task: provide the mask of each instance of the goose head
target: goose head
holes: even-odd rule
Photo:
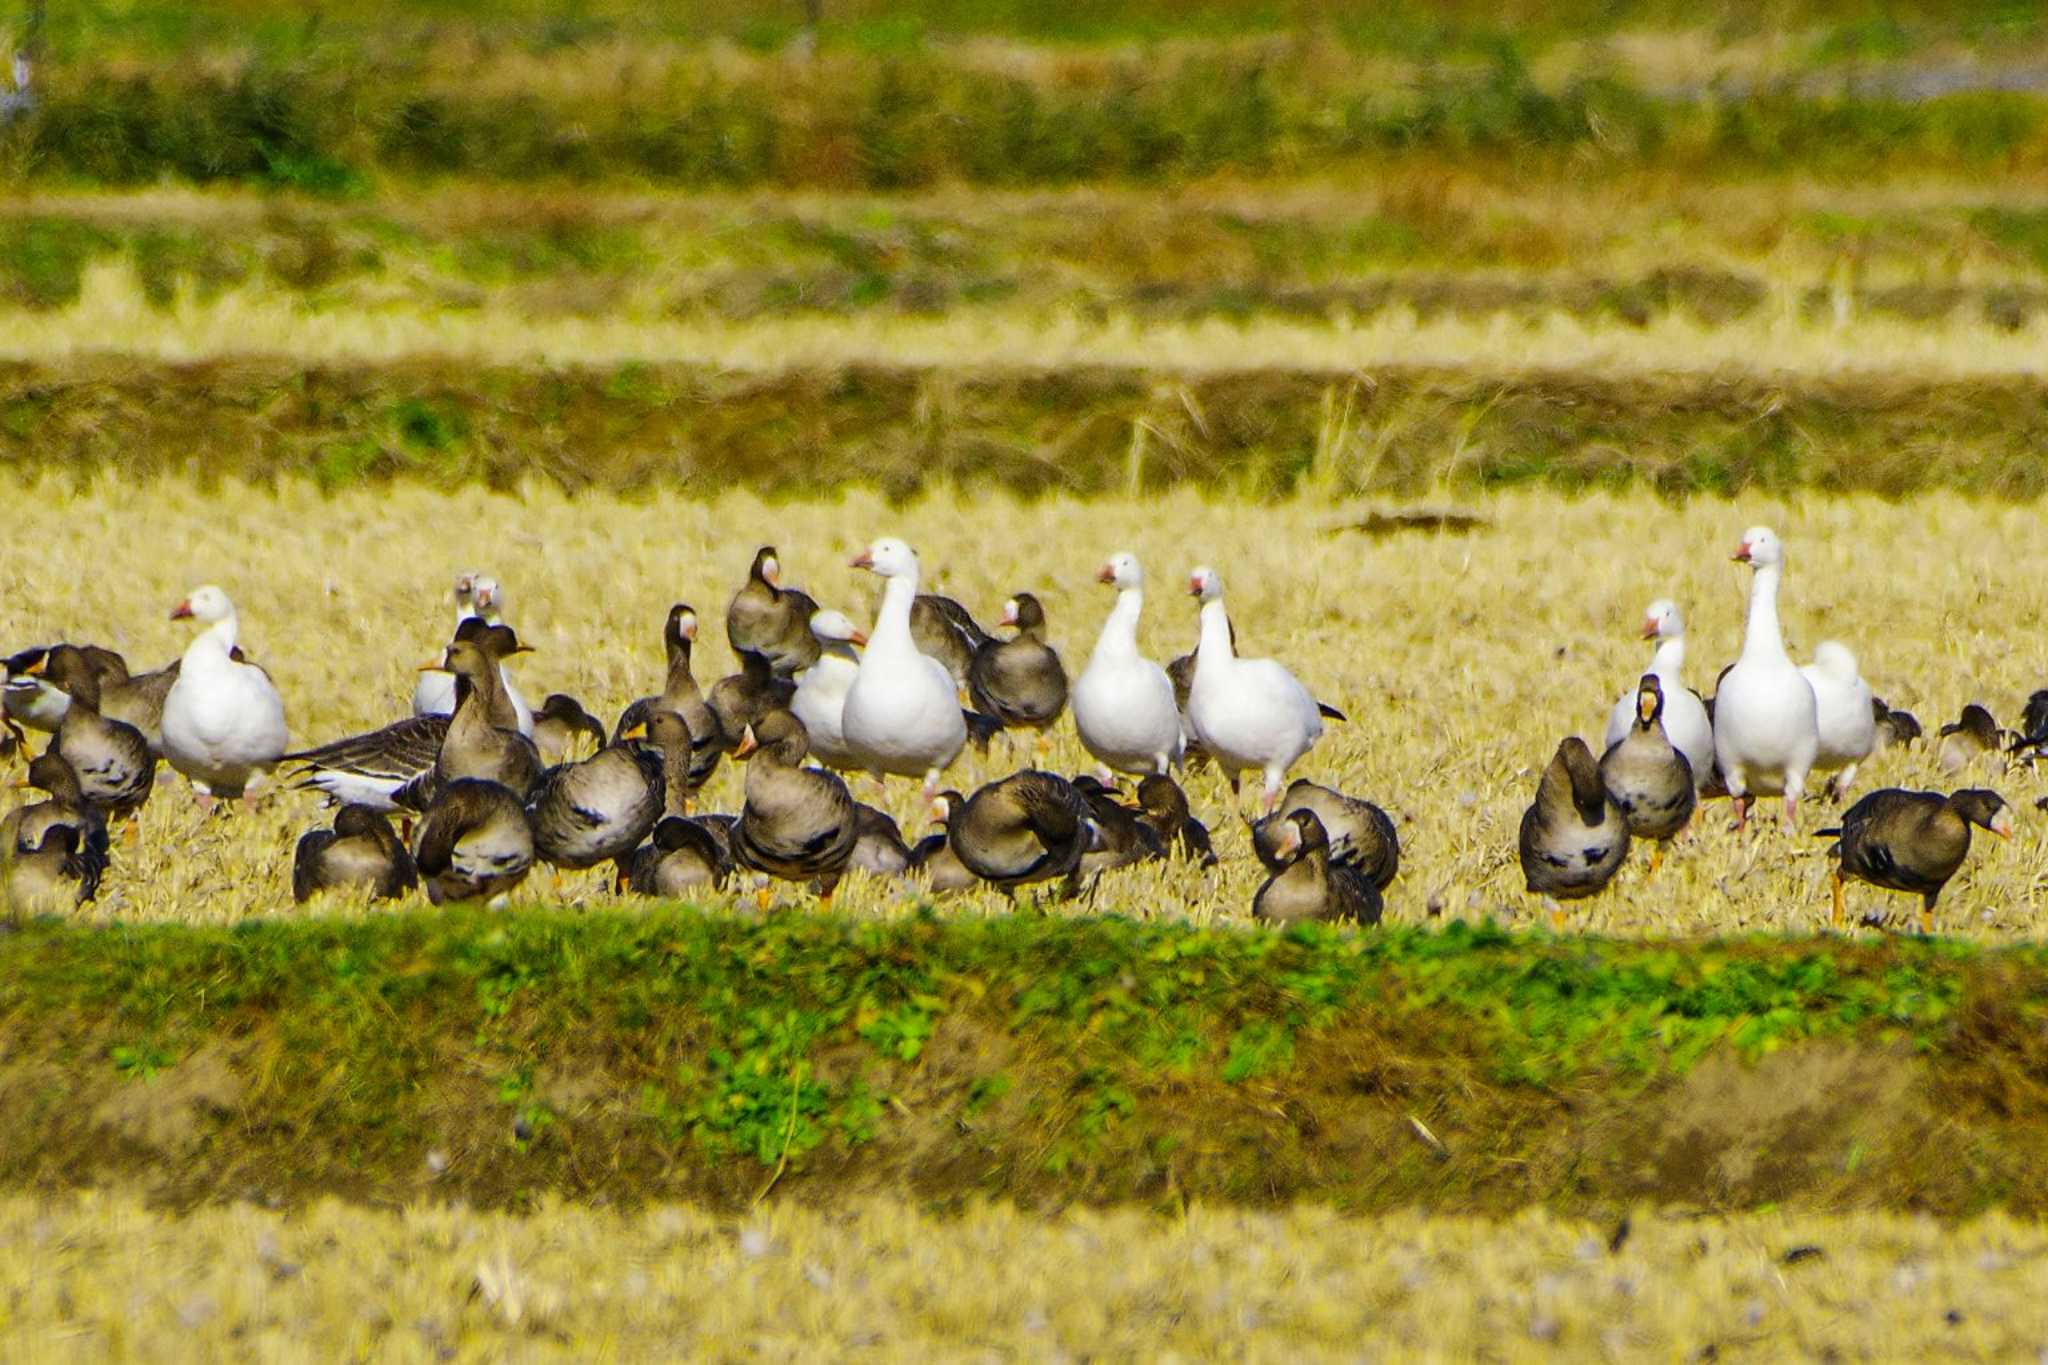
[[[1783,545],[1776,533],[1767,527],[1755,526],[1745,532],[1732,556],[1733,561],[1747,563],[1757,569],[1782,566],[1784,559]]]
[[[1639,682],[1636,707],[1639,728],[1647,730],[1659,721],[1664,710],[1665,700],[1660,680],[1655,673],[1641,675]]]
[[[1190,571],[1188,589],[1189,595],[1197,597],[1204,603],[1222,600],[1223,585],[1220,573],[1209,566],[1200,566]]]
[[[758,759],[764,755],[782,766],[800,767],[808,753],[808,733],[801,720],[787,709],[776,709],[743,730],[741,741],[731,753],[734,758],[740,760]]]
[[[1005,602],[999,622],[1001,626],[1018,628],[1022,635],[1042,630],[1045,624],[1045,616],[1041,605],[1032,593],[1020,593]]]
[[[836,610],[824,609],[813,613],[809,622],[811,633],[820,641],[827,644],[847,644],[855,646],[866,646],[868,637],[843,613]]]
[[[758,550],[750,570],[750,577],[758,580],[775,589],[780,589],[781,569],[778,553],[773,545],[765,545]]]
[[[1097,582],[1115,587],[1120,591],[1141,588],[1143,583],[1143,573],[1136,556],[1127,550],[1113,554],[1097,571]]]
[[[494,577],[479,575],[474,578],[474,602],[477,612],[488,624],[497,625],[501,620],[505,603],[502,589]]]
[[[235,619],[235,608],[225,592],[217,586],[205,585],[193,591],[171,611],[170,620],[193,620],[209,625]]]
[[[698,632],[698,619],[693,607],[683,603],[672,605],[665,624],[664,633],[665,642],[672,648],[678,647],[685,642],[694,642]]]
[[[909,577],[917,574],[919,563],[916,554],[905,541],[894,537],[884,537],[873,542],[867,549],[851,561],[851,567],[867,569],[885,578]]]
[[[1967,822],[1981,827],[2003,839],[2010,839],[2014,836],[2009,806],[1998,793],[1987,789],[1965,789],[1952,794],[1949,799],[1950,807]]]
[[[1669,599],[1657,599],[1646,608],[1641,633],[1643,639],[1664,640],[1683,637],[1685,624],[1680,610],[1675,602]]]
[[[481,575],[475,571],[467,571],[460,574],[455,578],[452,591],[452,596],[459,610],[473,610],[477,580]]]

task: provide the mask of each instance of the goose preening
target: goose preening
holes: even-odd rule
[[[535,857],[533,832],[520,797],[498,782],[462,777],[438,788],[414,835],[413,855],[416,869],[432,904],[485,898],[489,900],[509,893],[525,880]]]
[[[578,756],[582,740],[589,739],[591,754],[605,747],[606,733],[601,722],[588,712],[576,698],[564,693],[552,693],[546,697],[541,708],[534,713],[532,739],[544,764],[554,765]]]
[[[503,626],[504,593],[497,580],[487,575],[469,572],[456,579],[455,598],[457,604],[454,639],[476,638],[463,632],[464,623],[475,620],[488,627]],[[455,710],[458,699],[456,678],[441,669],[422,670],[416,683],[413,709],[415,715],[450,715]],[[513,718],[511,726],[530,737],[534,722],[533,712],[506,670],[504,658],[498,659],[500,693]]]
[[[1625,816],[1632,837],[1655,840],[1650,868],[1653,874],[1660,865],[1666,844],[1687,826],[1699,799],[1688,757],[1672,743],[1662,721],[1669,700],[1656,673],[1647,673],[1639,681],[1635,720],[1627,734],[1609,746],[1599,762],[1599,774],[1608,794]]]
[[[21,650],[5,659],[5,686],[0,688],[0,714],[17,726],[52,734],[60,723],[71,699],[42,675],[48,654],[59,645],[44,645]],[[115,651],[88,644],[76,646],[98,677],[104,692],[128,677],[125,660]],[[164,672],[175,672],[175,664]]]
[[[841,770],[855,770],[863,766],[843,736],[843,715],[846,697],[859,670],[860,657],[856,650],[867,645],[867,638],[846,615],[836,610],[821,610],[811,615],[810,628],[820,645],[820,657],[797,677],[797,687],[788,707],[803,723],[809,738],[811,755],[825,766]]]
[[[961,862],[950,841],[949,826],[951,813],[964,807],[966,798],[956,790],[948,790],[935,795],[928,811],[939,830],[920,839],[912,849],[907,875],[923,883],[931,893],[947,893],[969,889],[979,884],[981,879]]]
[[[917,595],[919,564],[914,551],[900,539],[884,537],[852,561],[853,567],[867,569],[885,578],[884,592],[872,634],[844,703],[842,726],[844,741],[863,767],[874,773],[923,777],[926,798],[937,791],[939,775],[956,759],[967,740],[967,727],[953,679],[944,664],[918,651],[910,630],[910,607]]]
[[[948,845],[966,871],[1012,895],[1019,886],[1062,879],[1064,894],[1070,896],[1078,891],[1082,857],[1097,846],[1097,832],[1088,801],[1073,784],[1055,774],[1027,769],[986,785],[967,798],[948,800],[945,806]]]
[[[1116,602],[1103,625],[1087,665],[1072,687],[1071,704],[1081,743],[1097,761],[1113,771],[1136,774],[1164,774],[1181,761],[1184,747],[1183,719],[1173,680],[1164,668],[1141,653],[1136,636],[1143,605],[1143,574],[1135,555],[1122,551],[1110,557],[1097,573],[1098,581],[1117,588]]]
[[[674,712],[656,711],[644,726],[614,741],[587,760],[561,763],[542,772],[526,796],[527,812],[533,833],[535,857],[559,869],[582,870],[610,861],[617,865],[616,883],[623,884],[628,874],[627,860],[675,800],[669,796],[665,776],[670,769],[680,770],[686,783],[690,735],[685,722]],[[654,744],[644,749],[631,741],[643,732]]]
[[[316,829],[302,836],[295,849],[292,876],[294,902],[303,903],[325,891],[365,889],[372,900],[394,899],[413,891],[418,881],[413,859],[381,811],[357,803],[342,806],[329,829]]]
[[[1818,744],[1813,771],[1834,773],[1828,787],[1836,798],[1846,797],[1860,764],[1877,746],[1877,730],[1872,691],[1860,672],[1855,654],[1839,642],[1825,641],[1816,647],[1814,661],[1800,669],[1815,695]]]
[[[744,806],[733,831],[733,858],[739,866],[780,879],[815,883],[820,898],[829,900],[852,857],[861,832],[855,804],[843,780],[831,772],[804,766],[809,743],[801,722],[788,710],[776,710],[745,730],[733,757],[747,761]]]
[[[918,650],[942,663],[959,688],[967,685],[973,659],[993,638],[958,601],[943,595],[920,593],[913,597],[910,614],[911,636]]]
[[[1282,816],[1274,841],[1277,866],[1255,894],[1251,912],[1256,920],[1281,924],[1309,921],[1346,921],[1364,925],[1378,925],[1385,907],[1381,893],[1358,869],[1333,861],[1328,833],[1313,809],[1302,806]]]
[[[1996,757],[2005,746],[2005,735],[1988,709],[1976,702],[1964,707],[1958,720],[1942,726],[1939,732],[1936,756],[1937,765],[1944,774],[1955,775],[1983,759]]]
[[[1038,733],[1037,748],[1041,754],[1046,750],[1045,732],[1067,707],[1069,687],[1066,671],[1057,651],[1047,642],[1044,610],[1033,593],[1019,592],[1005,603],[999,625],[1015,628],[1016,634],[1008,639],[991,639],[974,654],[968,669],[968,688],[975,707],[1011,728],[1031,729]]]
[[[1646,608],[1642,628],[1643,638],[1657,641],[1647,673],[1657,676],[1664,700],[1662,726],[1672,745],[1684,755],[1693,774],[1696,788],[1705,786],[1712,775],[1715,759],[1712,719],[1703,700],[1684,683],[1682,675],[1686,652],[1685,620],[1675,602],[1660,598]],[[1631,688],[1616,700],[1609,713],[1602,749],[1607,751],[1622,741],[1637,725],[1638,689]]]
[[[637,894],[667,898],[679,898],[701,888],[721,889],[730,873],[731,862],[725,847],[707,824],[699,820],[673,815],[663,817],[655,826],[649,842],[633,853],[629,864],[628,887]]]
[[[721,729],[717,717],[704,698],[693,672],[692,652],[699,625],[695,611],[686,603],[672,605],[665,620],[663,634],[667,666],[663,690],[658,695],[640,698],[627,707],[616,722],[615,735],[643,723],[656,708],[680,714],[689,727],[693,743],[690,779],[693,789],[708,780],[727,748],[738,740],[736,735],[729,740]]]
[[[102,715],[100,675],[89,663],[83,652],[74,646],[62,645],[50,649],[39,666],[45,679],[71,699],[54,735],[53,746],[76,773],[84,800],[104,810],[113,820],[120,820],[138,810],[154,787],[157,760],[144,734],[134,726]]]
[[[1845,879],[1853,878],[1881,888],[1921,895],[1920,929],[1923,934],[1932,933],[1933,913],[1941,890],[1960,868],[1970,849],[1972,825],[2009,840],[2013,834],[2010,815],[2003,797],[1987,789],[1965,789],[1949,795],[1892,788],[1869,793],[1844,813],[1840,827],[1817,831],[1820,836],[1839,836],[1828,853],[1838,861],[1832,880],[1831,924],[1841,927],[1845,905]]]
[[[187,777],[202,798],[247,796],[251,781],[268,774],[289,747],[289,737],[283,701],[264,669],[237,656],[239,616],[226,593],[212,584],[194,591],[171,612],[171,620],[192,619],[206,626],[182,655],[178,676],[165,698],[162,716],[163,757],[176,770]]]
[[[1378,892],[1384,892],[1398,874],[1400,853],[1398,835],[1392,819],[1376,804],[1303,779],[1295,779],[1288,787],[1274,813],[1256,822],[1251,829],[1254,852],[1270,871],[1277,871],[1286,859],[1281,844],[1287,833],[1286,817],[1298,810],[1314,811],[1328,838],[1331,860],[1360,871]]]
[[[1527,891],[1562,901],[1591,896],[1604,889],[1626,858],[1630,841],[1628,818],[1608,795],[1596,760],[1582,740],[1575,736],[1563,740],[1540,778],[1536,798],[1522,816],[1518,845]]]
[[[781,587],[781,564],[774,546],[762,546],[756,553],[747,579],[728,605],[727,619],[728,642],[737,656],[755,653],[764,656],[772,672],[784,678],[816,662],[820,648],[809,628],[810,617],[819,609],[818,603],[803,591]]]
[[[1204,868],[1213,867],[1218,862],[1208,828],[1191,814],[1185,792],[1171,777],[1163,774],[1152,774],[1141,779],[1137,791],[1141,820],[1151,829],[1170,856],[1176,854]]]
[[[1227,774],[1235,794],[1241,772],[1248,769],[1262,772],[1264,813],[1271,814],[1279,799],[1287,770],[1321,738],[1324,709],[1286,667],[1271,659],[1239,659],[1234,652],[1220,574],[1205,565],[1190,572],[1189,592],[1200,599],[1201,635],[1186,711],[1193,736]]]
[[[1717,688],[1713,723],[1716,759],[1722,780],[1736,806],[1738,829],[1746,827],[1750,808],[1759,794],[1783,796],[1783,825],[1796,830],[1798,804],[1820,748],[1817,705],[1813,686],[1785,651],[1779,622],[1778,597],[1785,556],[1782,544],[1773,531],[1759,526],[1746,531],[1732,558],[1754,569],[1743,649],[1736,663],[1724,673]]]
[[[456,675],[464,685],[462,696],[430,768],[389,794],[392,802],[409,810],[424,811],[434,803],[441,789],[458,780],[477,779],[497,783],[523,799],[541,775],[542,767],[533,742],[518,730],[495,724],[493,716],[502,704],[499,665],[478,641],[458,639],[448,647],[437,667]],[[513,643],[511,653],[523,652],[523,647]]]

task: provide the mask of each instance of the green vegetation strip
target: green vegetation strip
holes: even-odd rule
[[[1618,943],[1511,935],[1488,927],[1391,932],[1206,930],[1119,918],[865,921],[795,915],[743,919],[672,909],[629,915],[530,910],[253,922],[233,928],[28,926],[0,945],[0,1181],[137,1184],[171,1201],[335,1193],[380,1201],[437,1197],[516,1205],[546,1192],[610,1200],[679,1197],[742,1205],[773,1185],[798,1198],[886,1188],[926,1199],[1328,1201],[1352,1209],[1407,1204],[1500,1212],[1533,1202],[1576,1208],[1647,1198],[1730,1206],[1791,1198],[1827,1205],[2042,1211],[2048,1196],[2033,1174],[2048,1151],[2048,953],[1907,942]]]
[[[2028,381],[1597,379],[1572,375],[1493,376],[1393,369],[1366,376],[1265,372],[1188,377],[1114,370],[1022,372],[866,368],[742,378],[679,365],[572,369],[483,368],[448,361],[311,369],[273,360],[172,367],[111,358],[0,366],[0,470],[17,476],[178,475],[258,481],[307,476],[331,488],[390,479],[509,487],[535,477],[573,490],[750,489],[774,496],[809,496],[862,486],[904,500],[934,487],[1000,488],[1026,496],[1139,492],[1185,485],[1256,499],[1314,488],[1319,494],[1438,495],[1532,484],[1576,490],[1646,487],[1668,496],[1811,488],[1900,496],[1941,488],[2022,500],[2048,494],[2048,389]]]

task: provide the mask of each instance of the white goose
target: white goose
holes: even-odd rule
[[[884,593],[869,644],[845,699],[842,722],[844,741],[864,768],[874,773],[923,777],[926,799],[936,792],[939,774],[953,762],[966,742],[967,730],[954,679],[943,663],[917,651],[911,632],[910,613],[918,591],[919,561],[909,545],[897,538],[882,538],[851,562],[853,567],[868,569],[885,578]]]
[[[1691,768],[1696,789],[1707,784],[1716,759],[1712,723],[1702,699],[1681,680],[1686,650],[1684,620],[1675,602],[1660,598],[1646,609],[1642,630],[1643,638],[1658,641],[1647,673],[1657,675],[1664,699],[1662,723],[1669,742],[1685,756]],[[1632,686],[1613,706],[1607,722],[1603,752],[1628,737],[1637,719],[1637,688]]]
[[[1720,681],[1716,701],[1714,733],[1716,754],[1725,784],[1736,805],[1738,828],[1746,826],[1749,809],[1757,795],[1783,795],[1785,828],[1796,829],[1798,804],[1820,746],[1815,691],[1784,649],[1776,603],[1785,559],[1782,543],[1770,529],[1756,526],[1745,533],[1733,558],[1754,568],[1745,637],[1742,655]]]
[[[473,571],[458,575],[454,585],[455,627],[474,617],[480,617],[489,625],[502,624],[503,592],[495,578]],[[415,687],[412,710],[415,715],[452,715],[456,702],[456,682],[453,674],[436,669],[421,672]],[[499,677],[507,698],[516,712],[519,731],[531,738],[533,723],[532,709],[514,685],[502,661],[499,666]]]
[[[1269,815],[1277,804],[1288,769],[1311,748],[1323,732],[1321,709],[1309,691],[1282,664],[1270,659],[1239,659],[1234,653],[1220,575],[1213,568],[1200,567],[1190,572],[1189,593],[1201,599],[1201,631],[1186,714],[1195,738],[1227,773],[1235,792],[1241,770],[1256,769],[1263,773],[1263,809]]]
[[[203,797],[245,795],[248,784],[258,773],[267,773],[288,747],[288,731],[282,699],[262,668],[233,658],[239,629],[236,610],[224,591],[210,584],[194,591],[171,612],[171,619],[193,619],[207,626],[185,651],[178,678],[165,698],[162,723],[163,755],[173,768],[186,776]]]
[[[1835,641],[1824,641],[1815,648],[1814,661],[1800,669],[1813,691],[1816,700],[1819,747],[1814,765],[1816,771],[1835,772],[1832,785],[1835,796],[1846,797],[1860,764],[1876,748],[1877,734],[1872,688],[1861,678],[1857,658],[1849,648]]]
[[[1115,771],[1141,775],[1164,774],[1183,757],[1184,737],[1173,685],[1164,668],[1140,652],[1136,634],[1143,607],[1143,573],[1135,556],[1127,551],[1112,555],[1097,573],[1098,581],[1117,588],[1116,603],[1103,625],[1088,663],[1073,687],[1070,702],[1081,741],[1098,762]]]
[[[810,755],[826,766],[842,770],[859,770],[864,764],[846,742],[843,730],[843,716],[847,695],[860,669],[860,657],[855,648],[867,646],[868,638],[842,613],[835,610],[820,610],[812,614],[808,627],[821,646],[820,658],[797,675],[797,686],[789,708],[803,723],[808,734]]]

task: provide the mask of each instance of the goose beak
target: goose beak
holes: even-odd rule
[[[416,668],[416,672],[446,672],[446,655],[444,654],[419,664]]]
[[[1098,569],[1096,576],[1096,582],[1103,584],[1113,585],[1115,581],[1115,572],[1112,566],[1106,563]]]
[[[1290,857],[1298,851],[1301,845],[1301,835],[1298,827],[1290,822],[1281,833],[1279,840],[1279,852],[1282,857]]]
[[[858,569],[873,569],[874,563],[871,551],[865,550],[849,561],[849,566]]]
[[[684,618],[680,626],[680,634],[686,640],[693,641],[697,638],[698,628],[697,620],[693,615]]]
[[[647,727],[645,721],[640,721],[620,733],[619,738],[623,740],[635,740],[644,739],[647,734]]]
[[[999,620],[999,626],[1015,626],[1018,622],[1018,614],[1015,602],[1006,603]]]
[[[1189,580],[1188,589],[1188,595],[1199,597],[1202,593],[1203,589],[1200,578],[1191,576]]]
[[[1659,631],[1659,623],[1653,619],[1645,619],[1641,629],[1641,638],[1647,640],[1657,638]]]
[[[732,751],[734,759],[745,759],[754,753],[758,747],[757,741],[752,726],[748,725],[744,729],[740,742]]]
[[[780,588],[780,566],[776,560],[770,559],[763,564],[762,571],[762,577],[771,587]]]
[[[2008,813],[2002,811],[1993,818],[1989,826],[1991,832],[2001,838],[2010,840],[2014,834],[2012,822]]]
[[[1745,540],[1739,544],[1731,557],[1732,561],[1746,563],[1751,562],[1752,554],[1750,543]]]
[[[849,637],[849,642],[858,647],[864,648],[869,644],[869,639],[866,633],[856,629]]]
[[[172,610],[169,619],[178,620],[191,619],[193,614],[189,599],[180,601]]]

